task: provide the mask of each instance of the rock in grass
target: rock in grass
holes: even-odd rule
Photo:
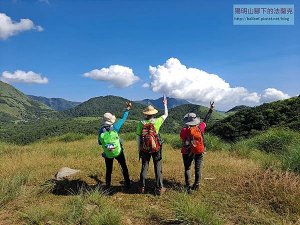
[[[67,177],[75,174],[81,171],[79,170],[73,169],[66,167],[64,167],[60,169],[55,175],[55,179],[57,180],[61,180]]]

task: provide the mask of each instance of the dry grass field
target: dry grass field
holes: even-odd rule
[[[135,141],[124,141],[125,153],[133,186],[131,190],[127,191],[122,188],[122,175],[116,160],[114,164],[113,179],[113,194],[107,195],[100,186],[104,183],[105,166],[101,151],[94,136],[87,136],[80,140],[70,141],[59,137],[25,146],[17,146],[9,144],[0,144],[0,225],[17,224],[132,224],[273,224],[289,225],[300,224],[300,177],[292,173],[276,170],[265,170],[256,162],[249,159],[240,158],[226,151],[208,151],[204,158],[201,189],[188,196],[183,190],[183,166],[180,151],[165,143],[163,151],[163,171],[165,184],[168,189],[166,193],[160,197],[153,194],[154,177],[153,164],[151,163],[148,178],[149,189],[145,195],[137,194],[137,183],[141,166],[138,157]],[[68,167],[81,170],[78,174],[68,179],[55,183],[51,180],[55,173],[62,167]]]

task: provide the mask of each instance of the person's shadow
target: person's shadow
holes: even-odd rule
[[[95,180],[97,184],[89,184],[82,180],[78,179],[74,180],[70,180],[66,178],[62,180],[56,180],[54,179],[48,180],[42,185],[42,189],[55,195],[65,195],[63,196],[72,195],[79,195],[79,194],[91,192],[96,190],[104,194],[109,195],[113,195],[120,192],[126,194],[139,194],[139,181],[131,181],[131,188],[125,188],[122,180],[119,185],[113,185],[108,188],[101,181],[96,175],[90,175],[89,177]],[[169,189],[181,192],[183,188],[182,189],[182,184],[176,181],[164,179],[164,186]],[[146,179],[146,189],[145,194],[150,194],[155,195],[155,188],[156,184],[154,179]]]

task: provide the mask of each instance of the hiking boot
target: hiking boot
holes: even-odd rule
[[[158,188],[155,189],[155,194],[160,196],[161,195],[165,193],[166,192],[166,188],[162,187]]]
[[[186,186],[186,190],[187,194],[192,194],[192,188],[190,186]]]
[[[112,195],[113,193],[113,192],[110,185],[105,185],[103,191],[104,194],[108,195]]]
[[[192,188],[192,190],[196,191],[200,189],[200,184],[194,184]]]
[[[138,193],[139,192],[140,194],[144,194],[145,192],[145,187],[139,187]]]

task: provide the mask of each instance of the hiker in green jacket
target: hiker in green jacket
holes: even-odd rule
[[[142,166],[140,174],[140,183],[139,192],[144,194],[145,190],[145,182],[149,166],[150,159],[152,156],[153,160],[155,173],[156,183],[155,194],[159,195],[163,194],[166,190],[163,185],[162,168],[162,142],[159,133],[160,128],[163,123],[168,115],[167,100],[164,96],[163,102],[164,106],[164,115],[158,118],[153,117],[159,112],[150,104],[143,112],[144,116],[144,120],[139,122],[137,128],[137,135],[138,149],[140,156],[142,160]]]
[[[102,147],[104,151],[102,155],[105,159],[106,171],[106,187],[109,188],[111,184],[111,176],[113,168],[113,162],[115,158],[121,166],[126,188],[130,188],[131,184],[124,154],[122,143],[118,133],[127,118],[132,105],[129,101],[126,105],[127,106],[123,115],[123,117],[116,122],[116,116],[108,112],[103,115],[103,119],[102,124],[99,130],[98,142]]]

